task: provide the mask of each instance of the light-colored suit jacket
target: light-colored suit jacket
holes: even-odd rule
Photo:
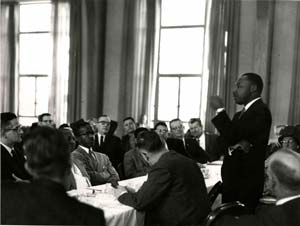
[[[92,156],[79,146],[78,147],[78,148],[72,152],[72,158],[84,167],[88,174],[90,178],[92,186],[93,185],[97,185],[119,180],[119,176],[117,172],[113,166],[112,165],[107,155],[106,155],[102,153],[93,152],[93,156]]]

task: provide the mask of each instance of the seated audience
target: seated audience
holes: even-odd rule
[[[186,139],[195,139],[199,145],[199,146],[202,150],[206,152],[209,158],[208,160],[211,161],[219,160],[221,158],[221,154],[218,147],[217,146],[217,140],[218,136],[217,135],[204,132],[202,124],[200,118],[191,118],[189,121],[188,126],[189,124],[189,129],[185,136]]]
[[[65,186],[66,190],[78,189],[83,188],[90,187],[91,185],[90,178],[87,172],[81,163],[77,160],[71,157],[71,170],[65,179]],[[68,149],[71,154],[76,148],[76,141],[73,132],[72,128],[67,124],[62,124],[59,128],[68,144]]]
[[[23,150],[17,149],[16,146],[18,143],[22,142],[22,138],[23,132],[19,123],[17,116],[13,113],[9,112],[1,113],[1,123],[0,121],[1,129],[0,149],[1,151],[1,181],[10,180],[14,181],[19,180],[26,180],[32,178],[24,168],[25,159],[23,154]]]
[[[179,153],[188,157],[200,163],[206,163],[209,159],[209,157],[207,153],[200,147],[198,142],[194,139],[188,138],[184,138],[184,126],[181,120],[177,118],[170,121],[170,136],[167,140],[167,145],[170,150],[174,150]]]
[[[102,153],[94,152],[92,148],[94,145],[94,133],[89,123],[81,119],[71,124],[74,133],[76,138],[79,145],[78,145],[77,149],[72,152],[72,158],[82,164],[86,170],[90,177],[91,183],[92,185],[96,185],[103,184],[110,182],[114,186],[116,186],[119,179],[118,173],[112,165],[107,155]]]
[[[268,175],[270,180],[272,191],[275,195],[277,199],[276,205],[262,208],[254,215],[247,215],[236,218],[227,216],[220,220],[217,225],[232,226],[253,226],[251,225],[260,226],[289,226],[300,225],[300,217],[299,213],[300,205],[300,154],[286,148],[282,148],[270,156],[268,171]]]
[[[64,177],[70,169],[70,154],[68,150],[68,145],[59,131],[55,129],[46,127],[38,127],[30,133],[24,143],[25,154],[27,158],[26,167],[34,178],[32,182],[2,183],[1,196],[1,224],[26,225],[105,225],[105,221],[103,211],[82,203],[68,196],[63,186]]]
[[[134,148],[135,144],[135,142],[134,131],[135,131],[137,127],[135,121],[132,117],[127,117],[123,119],[123,126],[124,134],[121,141],[122,143],[122,147],[124,151],[125,152],[126,152]]]
[[[97,123],[96,124],[97,128],[97,132],[95,136],[95,143],[93,147],[94,151],[103,153],[107,155],[115,169],[117,169],[119,164],[123,161],[124,153],[121,143],[121,139],[113,134],[109,134],[111,119],[106,115],[101,115],[98,119]]]
[[[298,128],[294,126],[287,126],[280,131],[280,135],[278,139],[278,141],[281,147],[287,149],[300,153],[300,127]],[[266,196],[272,196],[275,194],[272,194],[269,182],[269,180],[268,176],[265,172],[265,178],[264,191],[263,195]],[[269,163],[269,159],[271,158],[267,158],[265,162],[265,171],[266,173]]]
[[[135,148],[125,153],[123,162],[125,178],[132,178],[146,175],[150,167],[149,163],[145,160],[138,147],[135,147]],[[144,131],[148,131],[148,129],[140,127],[141,128],[137,128],[134,132],[135,138],[137,138],[138,134]]]
[[[54,128],[56,127],[54,122],[50,113],[44,113],[38,116],[38,126],[46,126]]]
[[[155,124],[154,129],[154,131],[158,134],[165,140],[167,140],[168,136],[168,128],[166,123],[162,121],[159,121],[159,122]]]
[[[207,193],[203,176],[196,163],[190,159],[183,156],[173,151],[167,150],[158,134],[153,131],[146,131],[139,134],[137,140],[137,146],[145,157],[151,166],[149,171],[147,180],[137,192],[133,192],[131,188],[119,186],[116,192],[116,195],[121,203],[131,206],[140,211],[146,211],[146,220],[145,225],[175,226],[180,225],[200,225],[201,221],[207,216],[209,210]]]

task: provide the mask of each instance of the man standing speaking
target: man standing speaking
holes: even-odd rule
[[[268,142],[270,129],[272,120],[270,111],[261,99],[261,95],[263,88],[263,82],[260,76],[254,73],[245,73],[236,81],[236,88],[233,93],[236,104],[244,106],[243,110],[236,113],[231,121],[224,108],[223,100],[217,96],[211,97],[210,102],[211,107],[216,111],[217,115],[211,120],[219,132],[224,153],[224,160],[222,168],[223,192],[222,194],[223,202],[239,201],[245,204],[248,208],[253,209],[257,206],[258,202],[263,190],[264,178],[264,162],[266,149]]]

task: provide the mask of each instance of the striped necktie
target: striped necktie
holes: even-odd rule
[[[244,107],[240,113],[239,115],[239,119],[241,119],[242,115],[244,114],[246,110],[245,107]]]

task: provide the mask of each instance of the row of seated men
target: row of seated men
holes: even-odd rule
[[[2,224],[61,224],[105,225],[103,214],[101,210],[80,203],[66,195],[62,186],[65,182],[65,178],[71,171],[69,143],[67,143],[62,131],[45,127],[38,127],[32,130],[25,139],[24,144],[27,172],[18,165],[20,158],[16,158],[16,153],[11,144],[21,141],[20,125],[15,115],[11,113],[1,113],[1,158],[2,173],[9,171],[3,167],[11,167],[11,179],[29,179],[33,177],[32,183],[6,183],[2,176],[1,185],[2,198],[1,219]],[[148,179],[137,193],[116,184],[116,196],[120,202],[147,213],[146,223],[152,225],[199,225],[209,212],[208,198],[203,177],[195,161],[176,152],[168,150],[165,143],[155,131],[144,131],[137,135],[136,145],[151,167],[148,173]],[[220,221],[220,225],[299,225],[299,214],[295,214],[300,208],[300,156],[297,152],[284,147],[270,156],[267,172],[270,181],[272,191],[277,198],[277,204],[271,207],[263,209],[256,214],[243,216],[238,219],[229,216]],[[80,141],[76,150],[93,139],[93,132],[90,125],[82,120],[72,125],[76,137],[90,137],[90,140]],[[290,137],[299,142],[294,132]],[[91,153],[91,158],[98,158],[97,154]],[[281,140],[287,140],[289,136],[283,136]],[[83,155],[88,155],[89,147],[83,147],[88,149]],[[4,154],[11,155],[12,158],[6,158]]]
[[[70,144],[70,149],[75,150],[79,144],[84,147],[91,148],[93,152],[106,154],[114,169],[117,170],[121,179],[126,179],[146,174],[149,167],[147,163],[135,148],[135,141],[137,136],[140,131],[146,130],[146,128],[137,128],[137,125],[132,117],[128,117],[123,120],[123,124],[124,134],[121,139],[113,134],[117,126],[116,122],[111,120],[108,115],[103,115],[96,119],[92,119],[88,121],[94,133],[94,139],[89,142],[93,144],[87,144],[86,140],[91,136],[82,136],[79,132],[77,127],[83,123],[82,119],[70,125],[64,124],[59,127],[64,133]],[[217,136],[213,134],[204,133],[200,118],[192,118],[189,122],[189,130],[185,134],[183,124],[180,119],[174,119],[169,122],[170,132],[168,132],[168,127],[165,122],[158,122],[155,126],[153,130],[157,132],[166,142],[168,148],[189,157],[198,162],[203,163],[210,161],[218,160],[221,156],[217,147],[216,142]],[[46,113],[39,116],[39,122],[34,124],[32,128],[38,125],[56,127],[49,113]],[[81,157],[77,154],[78,150],[73,153],[75,163]],[[100,181],[95,182],[92,178],[92,186]],[[101,182],[107,182],[107,178]]]

